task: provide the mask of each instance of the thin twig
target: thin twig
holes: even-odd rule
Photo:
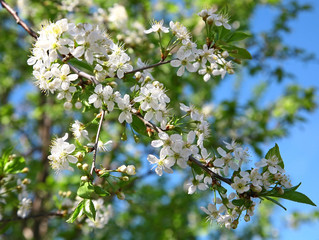
[[[133,70],[129,72],[126,72],[125,75],[131,74],[134,73],[148,69],[152,68],[165,64],[170,63],[173,59],[165,61],[161,61],[157,63],[147,66],[137,69]]]
[[[31,36],[36,39],[37,39],[38,36],[36,32],[28,26],[25,22],[21,20],[16,11],[13,10],[4,0],[0,0],[0,2],[3,8],[4,8],[13,16],[16,21],[16,23],[23,27],[29,34]]]
[[[65,214],[61,212],[49,212],[51,213],[47,213],[35,215],[30,215],[24,218],[18,217],[4,219],[0,220],[0,223],[10,222],[17,221],[23,221],[28,219],[43,218],[51,217],[56,216],[63,217]]]
[[[201,168],[206,172],[213,178],[218,179],[221,181],[225,182],[226,184],[231,185],[232,183],[231,179],[223,177],[210,170],[207,166],[204,165],[199,161],[192,156],[190,156],[189,159],[189,161],[195,164]],[[142,115],[139,113],[132,113],[134,114],[141,120],[142,120],[145,125],[152,128],[158,133],[164,132],[163,130],[152,123],[144,119]]]
[[[105,112],[106,111],[102,110],[101,118],[99,124],[97,133],[95,142],[94,149],[93,159],[92,166],[90,172],[91,176],[93,175],[93,171],[95,170],[96,157],[98,149],[99,136],[100,134],[102,123],[104,118]]]

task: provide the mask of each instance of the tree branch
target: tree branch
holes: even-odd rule
[[[60,212],[50,212],[48,213],[39,214],[35,215],[31,215],[24,218],[18,217],[4,219],[0,220],[0,223],[3,223],[17,221],[23,221],[29,219],[46,218],[55,216],[62,217],[65,215],[64,213]]]
[[[231,185],[232,183],[231,179],[223,177],[210,170],[207,166],[204,165],[199,161],[192,156],[190,156],[189,159],[189,161],[195,164],[205,171],[207,173],[213,178],[218,179],[221,181],[225,182],[226,184]],[[144,124],[148,127],[150,127],[153,129],[158,133],[165,132],[160,128],[158,127],[154,124],[144,119],[142,115],[139,113],[132,113],[135,115],[141,120],[142,120]]]
[[[29,35],[36,39],[38,38],[38,34],[32,29],[23,21],[21,20],[16,11],[13,10],[4,0],[0,0],[0,2],[3,8],[5,8],[14,18],[15,19],[17,24],[18,24],[27,31]]]

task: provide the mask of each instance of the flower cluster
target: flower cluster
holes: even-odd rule
[[[33,74],[36,79],[36,83],[41,90],[53,93],[58,90],[58,99],[66,98],[67,101],[70,102],[77,85],[73,82],[78,79],[78,74],[71,74],[70,68],[68,64],[64,63],[67,59],[74,58],[80,61],[84,61],[93,66],[95,70],[97,80],[103,80],[107,77],[114,77],[123,78],[125,72],[131,71],[134,68],[128,63],[130,59],[121,46],[116,44],[100,29],[89,24],[78,24],[68,23],[68,19],[62,19],[55,23],[51,23],[45,26],[39,32],[39,36],[32,50],[32,55],[28,60],[28,64],[33,66]]]

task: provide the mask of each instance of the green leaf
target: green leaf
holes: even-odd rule
[[[134,115],[133,116],[133,120],[131,124],[132,128],[138,133],[140,134],[148,137],[147,130],[146,132],[146,127],[142,120],[141,120],[137,117]]]
[[[284,163],[279,150],[279,147],[276,143],[275,146],[269,150],[265,156],[266,159],[270,159],[272,156],[276,156],[278,158],[279,162],[278,166],[279,164],[279,166],[284,169]]]
[[[25,159],[22,157],[16,157],[6,162],[6,164],[4,166],[4,172],[9,173],[17,173],[21,172],[21,171],[25,166]]]
[[[93,203],[92,200],[88,199],[86,200],[85,201],[84,206],[83,210],[84,210],[85,215],[93,221],[95,221],[96,211]]]
[[[218,43],[221,44],[220,47],[228,52],[230,56],[235,58],[242,59],[252,59],[252,57],[251,55],[246,49],[238,47],[231,45],[223,45],[223,43],[222,42]]]
[[[73,223],[79,215],[84,206],[84,200],[82,200],[78,205],[72,214],[66,222],[69,223]]]
[[[316,204],[311,201],[307,196],[302,193],[295,191],[289,191],[285,190],[284,194],[281,195],[277,193],[272,194],[271,196],[277,197],[285,199],[296,202],[312,205],[312,206],[316,206]]]
[[[284,209],[285,210],[287,210],[285,207],[276,200],[267,196],[264,196],[264,198],[278,205]]]
[[[236,206],[242,206],[244,204],[245,200],[243,199],[236,199],[232,200],[232,203]]]
[[[77,191],[77,195],[82,198],[87,199],[92,199],[94,197],[95,193],[93,184],[89,182],[85,182],[85,183],[81,185]]]
[[[230,37],[230,38],[227,39],[227,42],[231,42],[244,40],[245,39],[251,37],[251,35],[244,32],[239,32],[237,31],[233,33]]]
[[[99,195],[100,196],[104,196],[109,195],[107,196],[111,195],[111,194],[99,186],[94,186],[94,189],[95,193]]]

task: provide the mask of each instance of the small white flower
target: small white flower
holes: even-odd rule
[[[69,165],[69,163],[75,163],[77,162],[77,158],[70,154],[75,151],[75,146],[74,144],[70,144],[65,140],[68,138],[68,134],[66,133],[63,138],[58,138],[53,141],[53,144],[51,148],[51,155],[47,156],[50,161],[50,166],[51,164],[52,168],[58,172],[62,170],[69,170],[73,171],[73,167],[72,169]]]
[[[169,29],[168,28],[163,26],[164,20],[161,20],[158,22],[154,20],[150,29],[144,31],[145,34],[149,34],[153,32],[161,32],[168,33],[169,31]]]
[[[30,213],[31,209],[32,200],[27,198],[23,198],[19,205],[19,210],[18,208],[17,215],[22,218],[28,217],[26,216]]]

